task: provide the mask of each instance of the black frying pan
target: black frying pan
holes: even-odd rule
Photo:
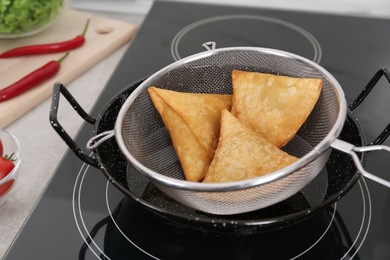
[[[59,123],[57,117],[60,93],[66,98],[84,120],[94,125],[93,135],[113,129],[118,112],[127,98],[137,86],[144,81],[140,80],[128,86],[115,96],[102,110],[101,114],[95,119],[88,115],[61,83],[55,83],[50,116],[50,121],[56,131],[77,156],[83,161],[101,170],[113,185],[126,195],[134,199],[142,205],[167,221],[185,223],[188,228],[192,226],[197,229],[201,228],[203,232],[222,233],[233,233],[250,234],[272,230],[295,223],[308,218],[338,200],[349,191],[361,176],[357,170],[353,161],[348,154],[333,149],[326,166],[316,178],[303,189],[289,198],[279,203],[263,209],[247,213],[232,215],[220,216],[204,213],[185,206],[171,199],[161,192],[140,173],[131,166],[123,156],[117,145],[115,139],[109,139],[95,149],[92,156],[87,155],[69,136]],[[366,145],[364,134],[358,122],[351,112],[362,102],[384,74],[390,83],[389,72],[385,69],[381,69],[374,76],[355,101],[350,105],[344,126],[339,138],[358,147]],[[382,144],[387,138],[390,132],[390,123],[386,128],[370,145]],[[360,159],[364,165],[365,157],[362,153]],[[197,225],[187,225],[189,222]]]

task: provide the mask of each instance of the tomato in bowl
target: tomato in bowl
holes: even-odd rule
[[[21,146],[17,138],[5,130],[0,128],[0,205],[4,203],[11,193],[16,181],[18,175],[18,171],[21,161],[22,157]]]

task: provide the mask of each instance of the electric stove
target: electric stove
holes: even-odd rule
[[[5,259],[191,259],[224,257],[230,259],[390,259],[389,189],[368,179],[361,177],[351,189],[337,201],[302,220],[268,230],[244,233],[237,229],[237,235],[198,229],[196,224],[186,225],[185,221],[169,220],[120,192],[99,170],[84,163],[69,150],[63,158],[39,201],[7,253]],[[390,27],[390,20],[358,17],[252,8],[232,7],[158,1],[152,7],[141,27],[95,104],[91,114],[96,118],[108,102],[131,83],[144,78],[176,60],[202,51],[201,44],[215,40],[217,47],[246,46],[267,47],[291,52],[308,58],[324,67],[338,80],[344,91],[348,102],[353,102],[378,69],[390,65],[390,36],[387,32]],[[388,122],[388,117],[390,89],[386,80],[381,78],[376,88],[354,112],[363,128],[368,143],[375,139]],[[365,168],[380,177],[388,179],[388,154],[373,152],[367,155]],[[75,140],[79,144],[84,144],[91,138],[92,126],[84,123]]]

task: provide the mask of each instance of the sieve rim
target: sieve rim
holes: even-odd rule
[[[297,171],[314,160],[327,150],[331,149],[331,145],[339,136],[343,127],[346,118],[347,110],[347,104],[344,92],[335,77],[324,68],[318,64],[306,58],[299,55],[284,51],[270,48],[258,47],[231,47],[208,50],[200,53],[194,54],[172,63],[164,67],[153,74],[143,82],[131,93],[122,106],[118,114],[114,127],[115,137],[119,148],[129,163],[130,163],[146,177],[152,181],[170,187],[184,190],[208,192],[220,192],[240,190],[270,183],[283,178]],[[240,181],[217,183],[207,183],[186,181],[165,176],[141,164],[127,149],[123,139],[122,131],[124,119],[127,112],[133,102],[143,90],[150,86],[151,82],[156,78],[170,70],[189,62],[224,52],[230,52],[232,51],[249,51],[266,53],[293,59],[301,61],[317,69],[328,80],[332,83],[337,94],[338,98],[339,109],[336,121],[324,139],[319,143],[309,152],[297,161],[282,169],[266,175]]]

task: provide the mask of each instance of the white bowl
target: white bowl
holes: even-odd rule
[[[12,192],[16,182],[18,174],[18,170],[22,159],[22,152],[21,145],[15,136],[14,136],[3,129],[0,129],[0,139],[2,143],[3,147],[3,155],[9,155],[14,153],[12,157],[16,161],[13,161],[14,165],[15,165],[12,171],[7,175],[0,180],[0,206],[5,202]]]
[[[0,11],[0,39],[9,39],[25,37],[39,33],[49,27],[56,20],[64,6],[64,0],[51,0],[39,1],[35,0],[33,1],[23,1],[13,2],[13,1],[2,4],[6,11]]]

